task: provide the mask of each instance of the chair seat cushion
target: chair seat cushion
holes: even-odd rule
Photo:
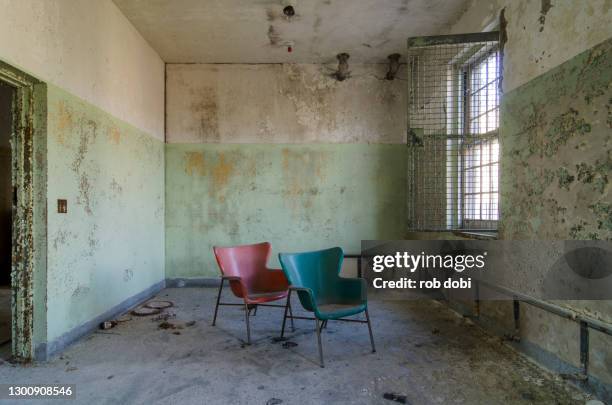
[[[255,292],[249,293],[245,300],[249,303],[261,303],[278,300],[287,297],[287,290],[280,290],[282,291],[259,292]]]
[[[329,319],[336,319],[356,314],[363,312],[366,308],[366,304],[362,302],[357,302],[353,303],[331,303],[319,304],[317,305],[318,315],[319,318],[324,320]]]

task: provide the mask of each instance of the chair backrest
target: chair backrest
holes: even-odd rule
[[[281,263],[282,268],[291,286],[311,289],[315,299],[318,303],[322,303],[333,297],[336,292],[335,286],[339,276],[343,259],[343,250],[339,247],[332,248],[318,251],[287,254],[279,254],[279,258]],[[298,293],[301,302],[305,309],[312,310],[312,305],[307,298],[307,294]]]
[[[258,283],[258,277],[263,271],[267,271],[267,264],[271,251],[271,245],[267,242],[254,244],[229,247],[213,247],[213,249],[217,262],[222,275],[240,277],[243,283],[251,292]],[[242,297],[243,293],[237,283],[229,282],[235,295]]]

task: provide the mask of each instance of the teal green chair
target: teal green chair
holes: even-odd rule
[[[376,352],[367,305],[367,291],[365,279],[359,278],[344,278],[339,276],[343,259],[343,252],[341,248],[336,247],[318,251],[290,254],[279,254],[281,266],[289,283],[289,291],[287,298],[281,332],[281,339],[283,338],[287,318],[315,320],[320,362],[320,366],[324,367],[323,355],[321,341],[321,332],[329,320],[335,320],[362,323],[367,323],[372,347],[372,352]],[[306,311],[314,313],[314,317],[293,316],[289,314],[291,294],[294,290],[297,294],[300,302]],[[352,319],[346,319],[346,317],[362,313],[364,311],[366,320]]]

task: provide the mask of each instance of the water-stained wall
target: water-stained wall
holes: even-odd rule
[[[217,277],[218,271],[212,252],[213,245],[225,246],[266,241],[271,241],[275,253],[318,249],[340,245],[348,253],[359,253],[361,239],[403,238],[405,215],[405,145],[324,144],[168,144],[166,151],[166,260],[167,277]],[[278,264],[275,256],[272,263]]]
[[[270,65],[167,65],[167,114],[166,183],[166,277],[215,277],[218,273],[211,246],[251,243],[266,240],[272,242],[274,253],[341,246],[349,253],[359,252],[361,239],[402,238],[405,230],[406,156],[405,136],[406,126],[405,80],[384,81],[385,65],[361,65],[352,67],[352,77],[340,83],[330,76],[335,66],[274,64]]]
[[[406,110],[405,71],[399,73],[399,80],[385,81],[386,65],[356,65],[351,67],[351,77],[342,83],[331,77],[337,66],[332,65],[294,64],[231,65],[210,65],[202,64],[178,65],[169,64],[167,68],[167,142],[172,143],[397,143],[404,142],[406,134]]]
[[[148,288],[164,279],[164,188],[164,144],[154,137],[120,120],[90,104],[54,86],[48,86],[48,132],[47,136],[48,188],[48,202],[47,305],[48,341],[52,342],[67,332],[99,315],[128,298]],[[57,199],[66,199],[68,204],[67,214],[58,213]]]

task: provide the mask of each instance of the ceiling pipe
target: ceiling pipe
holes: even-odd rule
[[[388,56],[389,63],[389,67],[385,77],[386,80],[393,80],[395,79],[399,69],[400,65],[400,60],[401,56],[399,53],[395,53]]]
[[[343,81],[348,78],[350,74],[349,69],[348,60],[350,56],[348,53],[341,53],[336,56],[339,62],[337,71],[332,75],[339,81]]]

